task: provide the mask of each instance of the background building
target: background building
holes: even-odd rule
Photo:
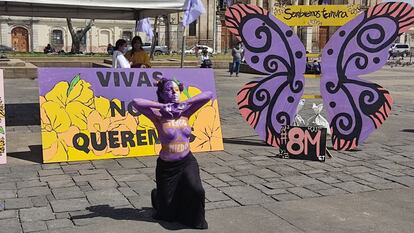
[[[362,11],[383,1],[381,0],[235,0],[234,3],[254,4],[273,12],[273,7],[279,5],[318,5],[327,4],[338,5],[359,4]],[[294,29],[305,46],[306,50],[315,53],[319,53],[333,34],[339,27],[315,26],[312,27],[294,27]],[[224,13],[227,7],[224,0],[221,0],[219,6],[219,13],[222,25],[221,32],[222,35],[221,46],[223,50],[233,47],[237,41],[235,37],[229,33],[224,23]],[[412,29],[398,38],[396,42],[409,44],[411,48],[414,47],[414,24]]]
[[[17,51],[26,52],[34,51],[41,52],[47,44],[51,44],[55,50],[61,50],[70,51],[72,42],[70,33],[67,26],[66,19],[58,18],[43,18],[0,16],[0,45],[10,46]],[[130,41],[135,34],[135,21],[101,20],[95,20],[93,26],[87,33],[83,41],[81,50],[85,52],[105,52],[108,44],[114,45],[117,39],[123,38]],[[216,18],[217,0],[203,0],[206,11],[199,19],[187,27],[185,32],[186,36],[186,48],[190,48],[196,44],[203,44],[214,48],[216,52],[221,52],[221,29],[220,22],[216,24],[217,16]],[[176,51],[181,50],[183,31],[179,25],[182,19],[183,13],[177,13],[169,15],[158,17],[156,44],[161,45],[167,45],[171,50]],[[79,30],[85,27],[89,20],[87,19],[72,19],[74,29]],[[151,42],[143,33],[136,33],[143,38],[144,42]],[[150,20],[154,23],[154,18]]]
[[[72,41],[65,19],[0,16],[0,45],[10,46],[17,51],[27,52],[32,51],[41,52],[48,43],[56,50],[70,51]],[[229,33],[224,23],[224,13],[227,7],[225,0],[203,0],[206,11],[201,17],[186,28],[186,49],[198,44],[210,46],[217,52],[227,52],[237,41],[235,37]],[[105,53],[108,44],[114,44],[116,40],[122,38],[130,41],[135,34],[135,21],[101,20],[95,20],[94,25],[87,33],[83,41],[81,50],[85,52],[100,52]],[[182,19],[183,13],[169,14],[158,18],[156,38],[156,45],[166,45],[173,51],[180,51],[183,37],[183,31],[179,24]],[[234,3],[254,4],[273,12],[274,5],[315,5],[324,3],[335,4],[360,4],[363,10],[378,3],[381,0],[256,0],[235,0]],[[332,34],[336,31],[338,27],[300,27],[294,28],[309,52],[320,52]],[[414,27],[408,32],[400,37],[396,42],[407,43],[414,48]],[[89,19],[72,19],[75,30],[83,29],[88,23]],[[143,38],[144,42],[150,42],[143,33],[137,33]]]
[[[48,18],[14,17],[2,16],[0,19],[0,44],[12,47],[17,51],[26,52],[33,51],[38,52],[42,52],[44,48],[47,44],[51,44],[54,49],[58,50],[71,51],[72,38],[68,29],[66,19]],[[89,52],[105,52],[109,43],[113,44],[117,39],[122,38],[130,40],[134,34],[135,22],[133,21],[96,20],[94,24],[83,39],[82,46],[82,51]],[[82,20],[72,19],[74,30],[80,30],[86,26],[89,20]]]

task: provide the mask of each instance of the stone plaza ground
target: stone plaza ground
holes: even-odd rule
[[[387,67],[365,78],[377,82],[390,91],[395,101],[390,118],[355,152],[332,152],[334,157],[323,162],[278,158],[276,149],[265,145],[244,121],[238,112],[234,97],[243,84],[254,79],[255,75],[242,74],[238,77],[230,77],[224,69],[215,71],[225,151],[196,154],[201,170],[201,175],[206,194],[206,215],[210,229],[203,232],[391,232],[414,232],[414,68],[401,67],[393,68]],[[7,120],[8,164],[0,166],[0,232],[8,233],[21,232],[165,232],[172,230],[183,232],[196,232],[181,225],[154,221],[151,217],[150,191],[154,186],[156,157],[148,157],[48,164],[41,164],[41,144],[37,80],[23,79],[5,79],[5,87]],[[305,90],[306,94],[318,94],[319,79],[307,79]],[[322,100],[308,100],[301,114],[305,120],[312,115],[311,104]]]

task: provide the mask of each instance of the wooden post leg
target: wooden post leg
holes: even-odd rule
[[[333,158],[333,157],[329,150],[327,149],[326,148],[326,153],[329,158]]]

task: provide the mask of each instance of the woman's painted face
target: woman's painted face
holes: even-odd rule
[[[162,99],[167,103],[177,103],[179,102],[180,92],[178,85],[173,81],[169,81],[164,84],[164,88],[162,94]]]

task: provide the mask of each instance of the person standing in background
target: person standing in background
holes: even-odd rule
[[[207,49],[203,49],[205,50],[202,50],[200,58],[201,66],[201,68],[212,68],[212,63],[209,57]]]
[[[120,39],[116,41],[115,47],[113,51],[112,58],[112,67],[115,68],[131,68],[129,61],[126,59],[124,55],[127,49],[127,44],[126,40],[122,39]]]
[[[238,42],[234,48],[232,50],[233,63],[231,68],[230,71],[230,75],[231,77],[233,73],[237,73],[236,74],[237,77],[240,69],[240,65],[242,57],[243,50],[241,47],[241,42]]]
[[[107,51],[108,55],[113,55],[114,50],[114,46],[113,48],[112,44],[109,43],[107,47]]]
[[[131,67],[134,68],[149,68],[151,67],[150,60],[148,55],[142,47],[143,43],[141,37],[139,36],[135,36],[132,40],[132,49],[125,54],[125,57],[129,60],[127,61],[132,62]]]

